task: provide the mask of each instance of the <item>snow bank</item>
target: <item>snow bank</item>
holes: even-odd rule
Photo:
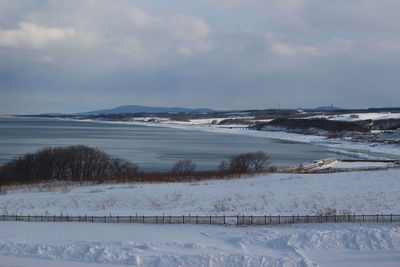
[[[10,256],[30,258],[30,266],[35,266],[35,259],[48,260],[56,263],[61,261],[140,266],[315,266],[319,263],[312,260],[305,255],[311,251],[315,253],[327,251],[334,255],[338,252],[351,250],[356,251],[367,251],[394,250],[400,252],[400,226],[391,224],[386,225],[370,224],[360,226],[348,224],[321,224],[275,227],[232,227],[187,225],[183,226],[175,225],[151,225],[97,224],[83,223],[78,225],[73,223],[44,223],[0,222],[0,255],[6,258]]]

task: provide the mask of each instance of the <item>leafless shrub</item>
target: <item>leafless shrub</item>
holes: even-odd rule
[[[223,200],[219,200],[214,204],[213,209],[216,212],[226,212],[230,210],[228,206],[227,207],[227,203]]]
[[[229,168],[232,171],[244,173],[251,172],[259,172],[263,171],[269,159],[269,158],[265,152],[261,151],[257,151],[257,152],[246,153],[233,156],[230,161]]]
[[[171,170],[172,173],[179,174],[189,174],[193,173],[196,167],[196,165],[193,161],[189,159],[184,159],[186,160],[180,160],[174,164],[174,165]]]
[[[35,153],[29,153],[6,164],[0,168],[0,181],[2,184],[19,183],[26,183],[38,181],[79,179],[118,174],[131,174],[137,172],[137,165],[128,161],[116,158],[112,158],[102,151],[85,146],[79,145],[80,146],[60,147],[53,147],[42,149]]]
[[[220,165],[219,163],[217,170],[218,168],[218,171],[223,172],[227,172],[225,171],[229,170],[229,164],[224,160],[225,161],[221,161]]]

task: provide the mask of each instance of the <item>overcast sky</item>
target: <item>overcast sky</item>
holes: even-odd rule
[[[219,109],[276,108],[279,103],[286,108],[309,107],[333,104],[342,107],[358,107],[400,106],[400,0],[167,0],[116,0],[36,1],[0,0],[0,114],[56,112],[78,112],[130,104],[156,106],[205,107]]]

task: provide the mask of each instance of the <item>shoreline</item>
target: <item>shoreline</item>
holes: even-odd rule
[[[294,133],[290,133],[282,131],[260,131],[245,129],[231,129],[227,127],[218,127],[210,125],[209,126],[203,125],[198,125],[191,123],[186,123],[172,122],[174,123],[158,122],[132,121],[111,121],[87,119],[83,120],[75,119],[70,119],[75,121],[92,122],[128,125],[137,125],[151,127],[162,127],[196,131],[201,131],[225,134],[235,134],[244,135],[262,138],[267,138],[285,141],[304,143],[307,143],[315,145],[323,146],[334,149],[336,153],[342,154],[351,153],[359,153],[366,152],[384,154],[392,156],[400,160],[400,147],[388,144],[378,144],[359,142],[353,142],[336,138],[329,138],[325,136],[309,135]],[[353,152],[348,150],[358,150]],[[365,157],[369,155],[361,155]]]

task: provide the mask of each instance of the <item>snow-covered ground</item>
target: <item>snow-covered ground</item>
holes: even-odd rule
[[[42,186],[38,188],[21,189],[0,195],[0,213],[6,214],[29,215],[113,215],[173,215],[204,215],[215,214],[236,215],[240,214],[255,215],[270,215],[316,214],[328,211],[335,210],[339,213],[383,213],[387,214],[400,212],[400,169],[387,169],[389,170],[319,174],[277,174],[261,175],[257,177],[227,180],[214,180],[188,183],[130,184],[112,184],[85,186]]]
[[[39,223],[17,222],[0,222],[0,266],[27,266],[31,267],[42,266],[117,266],[125,265],[142,266],[298,266],[400,266],[400,224],[318,224],[260,227],[237,227],[194,225],[162,225],[79,223]]]
[[[378,168],[386,168],[395,167],[394,163],[388,162],[362,162],[364,161],[351,162],[337,161],[333,163],[328,165],[328,167],[335,169],[359,169]]]
[[[0,267],[100,266],[104,267],[125,265],[142,266],[334,266],[400,266],[400,223],[379,223],[351,224],[341,223],[258,226],[176,225],[117,224],[89,223],[0,222]],[[147,184],[109,184],[90,186],[71,186],[43,185],[34,188],[21,186],[0,194],[0,212],[7,214],[105,215],[164,214],[178,215],[229,214],[312,214],[336,211],[340,213],[400,213],[400,168],[381,171],[374,171],[320,174],[280,174],[260,175],[256,177],[228,180],[212,180],[203,182]]]
[[[395,119],[400,119],[400,113],[381,112],[383,113],[353,113],[349,114],[331,115],[319,115],[311,117],[309,118],[325,118],[331,120],[349,121],[366,120],[374,120]]]

